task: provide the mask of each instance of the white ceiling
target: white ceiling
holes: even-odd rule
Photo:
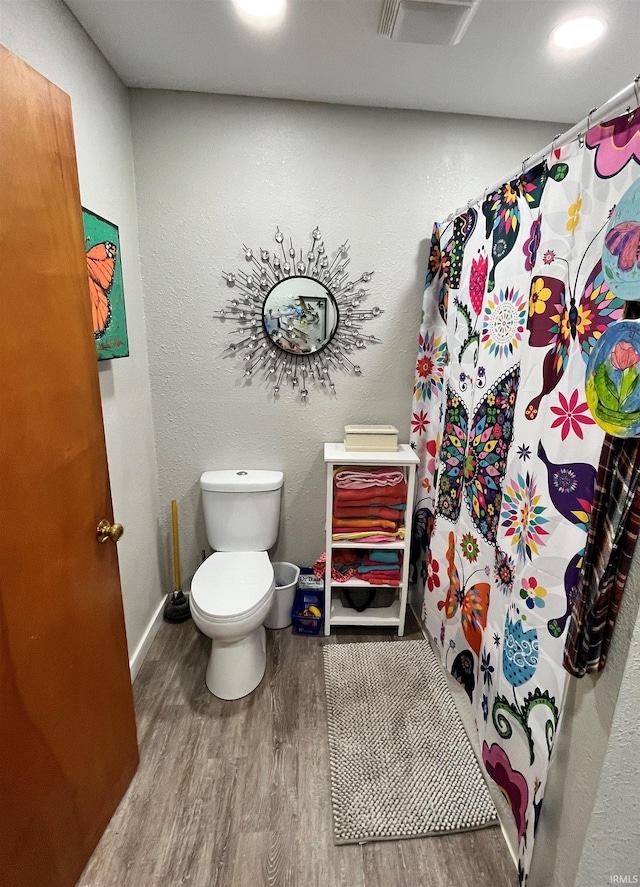
[[[240,22],[230,0],[64,0],[127,86],[439,111],[575,123],[628,84],[640,71],[640,0],[483,0],[461,43],[452,47],[399,43],[377,34],[383,0],[289,0],[283,26],[273,33],[259,33]],[[551,55],[547,47],[553,25],[571,15],[595,12],[608,21],[608,31],[595,50]]]

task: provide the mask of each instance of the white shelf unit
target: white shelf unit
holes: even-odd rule
[[[325,635],[329,635],[332,626],[388,626],[397,628],[398,635],[402,636],[404,632],[407,599],[412,519],[415,493],[416,471],[419,459],[408,444],[399,444],[397,451],[383,452],[362,452],[346,451],[342,443],[325,443],[324,450],[327,478],[326,507],[326,558],[324,626]],[[340,466],[398,467],[402,469],[407,482],[407,493],[405,517],[405,535],[403,540],[384,543],[333,541],[332,537],[333,509],[333,478],[335,468]],[[375,585],[364,580],[352,579],[345,582],[334,582],[330,576],[334,549],[397,550],[402,553],[401,580],[399,586]],[[343,605],[340,598],[340,587],[397,588],[396,599],[387,607],[371,607],[361,612]]]

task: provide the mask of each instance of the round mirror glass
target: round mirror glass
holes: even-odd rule
[[[304,276],[294,276],[276,283],[269,292],[263,304],[263,322],[267,335],[281,350],[295,354],[310,354],[321,350],[330,342],[336,330],[338,322],[338,309],[335,299],[328,289],[318,280]]]

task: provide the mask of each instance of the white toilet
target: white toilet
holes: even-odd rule
[[[198,569],[192,579],[190,603],[192,617],[198,628],[213,641],[206,674],[206,685],[213,694],[223,699],[236,699],[250,694],[261,682],[266,666],[266,638],[263,623],[271,607],[275,586],[274,573],[267,551],[275,544],[278,533],[283,473],[278,471],[250,470],[204,471],[200,480],[208,541],[214,552]]]

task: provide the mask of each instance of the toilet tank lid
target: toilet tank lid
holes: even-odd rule
[[[282,487],[284,477],[282,471],[236,469],[238,470],[225,470],[207,471],[202,474],[200,480],[201,490],[227,492],[248,492],[278,490]]]

